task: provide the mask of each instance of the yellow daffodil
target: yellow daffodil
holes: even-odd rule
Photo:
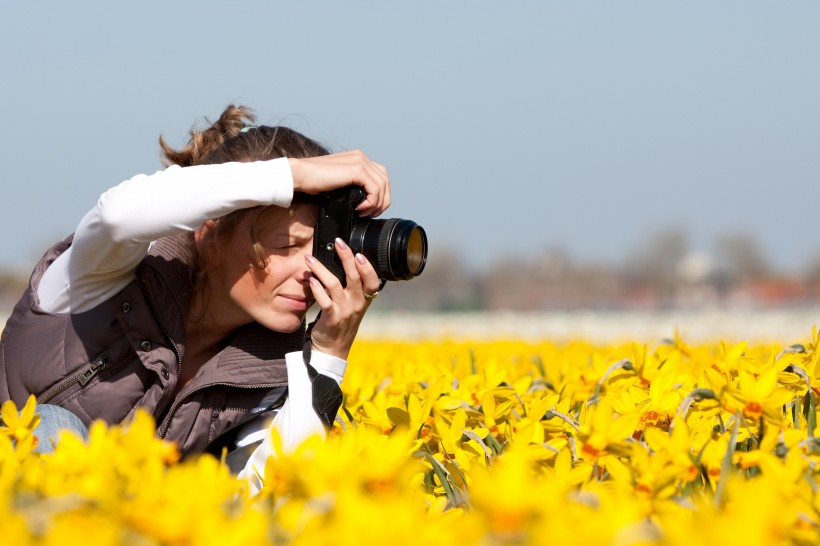
[[[37,438],[33,435],[33,431],[40,422],[40,416],[35,413],[36,401],[32,394],[27,400],[22,410],[18,411],[15,403],[11,400],[4,402],[0,408],[0,417],[2,417],[2,425],[0,425],[0,435],[5,435],[17,444],[17,449],[23,452],[27,452],[37,446]]]
[[[694,538],[705,545],[807,545],[820,543],[820,446],[816,398],[820,392],[820,335],[815,327],[805,344],[687,344],[679,333],[658,343],[595,344],[579,338],[568,342],[507,340],[363,341],[355,344],[343,386],[346,403],[328,438],[312,437],[286,453],[274,432],[274,456],[265,464],[262,493],[252,498],[218,459],[207,455],[180,460],[175,445],[156,439],[154,419],[138,411],[130,422],[112,427],[94,422],[87,441],[65,434],[52,455],[35,454],[31,431],[37,424],[33,398],[20,411],[9,402],[0,409],[0,522],[4,543],[26,546],[74,543],[194,546],[247,544],[365,546],[373,544],[628,544],[689,545]]]
[[[740,410],[746,419],[756,423],[765,418],[771,425],[779,425],[784,421],[783,406],[793,400],[794,396],[792,392],[778,385],[778,376],[779,372],[776,367],[768,366],[757,375],[744,371],[740,372],[736,387],[730,387],[726,390],[725,397],[728,411]]]
[[[607,453],[613,453],[624,456],[629,450],[628,440],[631,439],[637,428],[640,417],[636,412],[626,415],[616,416],[609,401],[604,399],[590,410],[587,417],[587,422],[583,424],[579,433],[579,437],[583,443],[580,453],[585,459],[593,461]]]

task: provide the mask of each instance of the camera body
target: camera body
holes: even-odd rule
[[[366,198],[364,190],[358,186],[352,185],[320,194],[318,198],[319,211],[314,233],[313,255],[346,285],[346,277],[342,263],[335,249],[335,238],[340,238],[347,243],[354,253],[362,253],[373,265],[380,279],[387,280],[408,280],[420,274],[426,262],[427,252],[427,240],[425,231],[413,221],[401,219],[373,219],[361,216],[354,208]]]

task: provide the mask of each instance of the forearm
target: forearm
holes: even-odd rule
[[[51,265],[42,278],[38,291],[41,306],[44,310],[57,313],[78,312],[89,309],[122,289],[133,278],[133,272],[148,251],[151,242],[162,237],[185,231],[197,230],[206,220],[219,217],[239,209],[262,205],[288,206],[292,200],[293,184],[288,160],[283,158],[271,161],[197,166],[184,168],[174,167],[149,175],[138,175],[105,192],[95,207],[84,216],[77,228],[72,246]]]
[[[96,207],[97,229],[104,232],[105,238],[114,242],[148,243],[161,237],[184,231],[197,230],[206,220],[220,217],[238,209],[271,204],[286,207],[292,201],[293,185],[288,160],[282,158],[277,160],[245,163],[229,163],[181,168],[174,166],[149,176],[139,175],[105,192]]]

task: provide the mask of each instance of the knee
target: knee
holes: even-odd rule
[[[33,432],[38,439],[38,443],[35,451],[41,453],[48,453],[52,452],[57,441],[60,432],[66,430],[71,432],[85,440],[88,438],[88,430],[79,417],[70,411],[59,406],[48,404],[36,405],[35,411],[40,417],[40,422]]]

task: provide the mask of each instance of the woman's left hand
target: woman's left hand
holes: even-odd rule
[[[310,286],[315,300],[322,312],[311,333],[311,341],[314,349],[346,360],[362,319],[372,300],[364,296],[375,294],[379,289],[380,281],[375,270],[363,254],[354,255],[352,251],[344,242],[337,238],[335,242],[336,250],[342,262],[346,277],[346,288],[339,279],[314,257],[306,255],[306,262],[313,275],[310,279]]]

